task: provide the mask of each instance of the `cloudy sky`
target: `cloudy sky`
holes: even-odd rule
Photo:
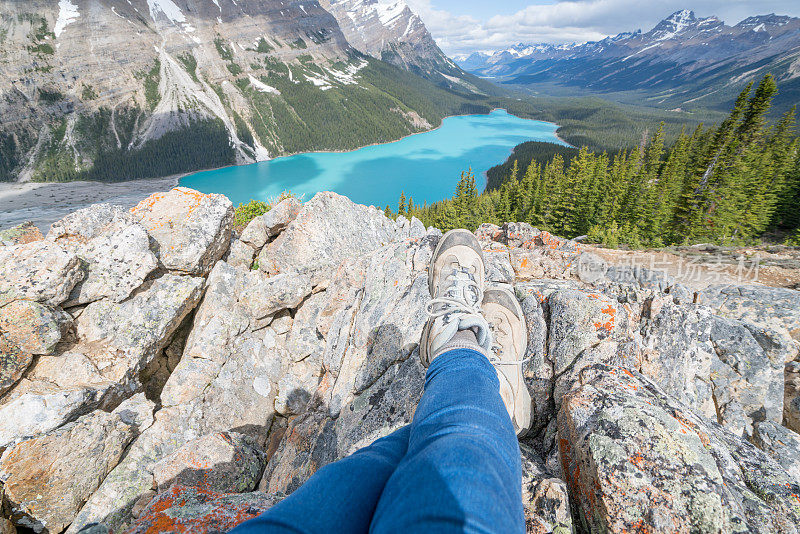
[[[420,15],[444,52],[451,55],[479,50],[496,50],[519,42],[532,43],[560,43],[601,39],[625,31],[640,29],[646,31],[673,12],[683,9],[693,9],[699,18],[714,15],[731,25],[750,15],[772,13],[800,16],[800,1],[796,0],[476,0],[405,0]]]

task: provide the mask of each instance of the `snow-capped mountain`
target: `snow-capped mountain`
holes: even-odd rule
[[[419,16],[411,10],[403,0],[398,0],[392,3],[380,3],[376,0],[320,0],[320,4],[336,18],[346,38],[353,47],[364,53],[410,70],[427,75],[443,71],[449,74],[454,66],[438,47]]]
[[[605,92],[622,92],[632,90],[658,93],[653,102],[670,108],[702,105],[725,107],[746,82],[770,72],[777,77],[781,94],[778,105],[785,108],[800,100],[800,19],[772,14],[750,17],[730,27],[716,17],[698,18],[692,11],[682,10],[671,15],[647,32],[637,31],[624,33],[598,41],[567,45],[523,44],[489,54],[473,54],[458,62],[462,67],[476,74],[503,82],[523,85],[542,90],[556,86]]]

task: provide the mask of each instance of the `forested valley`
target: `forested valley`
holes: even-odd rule
[[[527,166],[521,166],[518,159],[513,160],[500,184],[495,181],[480,195],[471,169],[462,173],[453,198],[429,205],[415,205],[412,198],[401,197],[396,214],[419,217],[424,223],[446,230],[459,227],[474,229],[482,223],[524,222],[569,238],[584,236],[587,241],[613,247],[624,245],[634,248],[655,247],[686,243],[751,244],[763,238],[800,244],[800,159],[796,134],[794,108],[775,121],[769,120],[771,104],[778,91],[773,77],[766,75],[755,88],[752,82],[739,95],[730,114],[716,127],[700,125],[690,131],[684,129],[673,143],[666,143],[663,123],[635,147],[610,154],[583,147],[566,162],[560,150],[545,163],[533,156]],[[389,206],[386,213],[396,213]]]

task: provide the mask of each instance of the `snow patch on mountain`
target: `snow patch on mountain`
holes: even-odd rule
[[[376,4],[375,9],[380,21],[384,26],[388,26],[391,24],[402,15],[407,6],[404,2],[400,1],[392,4]]]
[[[269,93],[277,95],[281,94],[279,90],[262,82],[253,76],[252,75],[248,75],[249,80],[251,84],[260,92]]]
[[[54,29],[54,33],[57,39],[64,30],[66,26],[75,21],[80,17],[78,7],[69,0],[59,0],[59,14]]]
[[[155,21],[159,13],[163,14],[169,20],[174,23],[182,23],[186,22],[186,17],[177,5],[171,0],[147,0],[151,17]]]

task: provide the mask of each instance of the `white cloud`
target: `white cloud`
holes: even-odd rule
[[[533,4],[511,15],[498,15],[484,21],[469,15],[459,14],[436,8],[432,0],[406,0],[410,7],[420,15],[442,49],[449,54],[502,48],[519,42],[532,43],[563,43],[596,40],[622,32],[640,29],[647,31],[672,12],[687,8],[695,11],[698,17],[717,16],[732,25],[749,15],[772,13],[800,16],[800,3],[795,0],[667,0],[652,1],[632,0],[570,0],[547,4]]]

